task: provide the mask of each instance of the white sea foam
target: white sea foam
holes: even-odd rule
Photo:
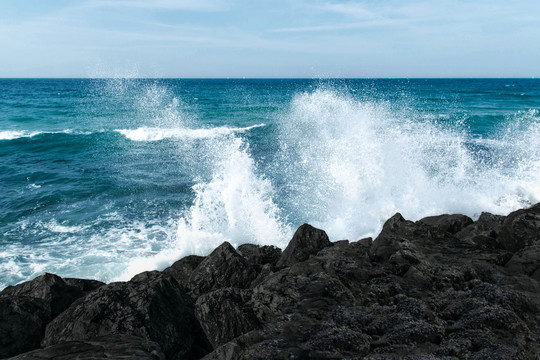
[[[12,140],[22,138],[31,138],[39,135],[54,134],[65,134],[82,135],[86,135],[91,134],[91,132],[83,131],[75,131],[72,129],[66,129],[59,131],[40,131],[20,130],[14,131],[16,130],[10,130],[0,131],[0,140]]]
[[[35,131],[33,132],[25,130],[19,131],[5,130],[7,131],[0,131],[0,140],[11,140],[20,138],[31,137],[41,134],[43,133],[41,132],[37,132]]]
[[[183,256],[191,254],[206,255],[225,240],[236,246],[246,242],[263,245],[273,245],[284,247],[292,234],[291,229],[280,217],[280,211],[273,200],[274,190],[270,181],[262,175],[257,174],[256,164],[250,155],[245,141],[233,135],[219,139],[213,139],[206,147],[207,154],[200,158],[208,158],[211,163],[212,173],[209,181],[202,181],[193,187],[195,199],[192,205],[184,211],[179,221],[175,241],[155,254],[139,256],[131,260],[126,270],[116,279],[125,280],[144,270],[161,269]]]
[[[247,127],[225,127],[206,128],[192,129],[179,127],[175,128],[142,127],[135,129],[117,129],[115,131],[123,135],[127,138],[133,141],[157,141],[165,139],[184,139],[188,140],[205,139],[209,139],[217,137],[224,136],[236,133],[242,133],[252,129],[265,126],[265,124],[259,124]]]
[[[334,241],[343,238],[354,240],[367,235],[377,235],[384,221],[398,210],[406,217],[415,220],[424,216],[445,213],[464,213],[476,218],[482,210],[504,214],[540,199],[540,149],[538,114],[534,112],[520,115],[523,119],[521,128],[515,124],[518,119],[512,119],[513,126],[496,139],[498,147],[488,160],[467,147],[468,133],[455,128],[445,127],[433,122],[415,119],[413,114],[393,109],[387,104],[362,102],[327,89],[296,96],[281,123],[281,152],[275,167],[277,178],[282,176],[287,188],[285,206],[291,214],[296,214],[298,222],[308,222],[326,229]]]

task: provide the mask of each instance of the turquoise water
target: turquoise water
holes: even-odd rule
[[[326,230],[332,240],[354,240],[377,234],[385,220],[398,211],[411,220],[439,213],[463,213],[476,218],[482,210],[503,214],[540,200],[540,80],[511,79],[445,80],[277,80],[5,79],[0,81],[0,288],[29,279],[45,271],[67,276],[95,278],[105,281],[124,279],[144,270],[161,269],[186,254],[206,254],[225,239],[236,245],[247,242],[285,246],[295,228],[306,221]]]

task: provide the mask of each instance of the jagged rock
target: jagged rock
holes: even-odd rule
[[[47,326],[42,346],[48,346],[67,341],[80,340],[111,334],[121,334],[137,336],[149,341],[154,341],[159,344],[168,359],[181,359],[198,358],[210,350],[200,326],[193,313],[193,304],[191,298],[171,276],[157,272],[146,272],[136,276],[128,282],[116,282],[101,287],[75,302]]]
[[[350,303],[354,298],[350,290],[345,287],[338,279],[330,276],[323,272],[318,272],[314,273],[306,272],[304,267],[293,267],[284,269],[267,277],[263,282],[254,288],[252,297],[253,305],[258,317],[262,322],[281,314],[288,314],[305,309],[309,309],[313,311],[319,311],[333,305]]]
[[[266,257],[267,248],[244,244],[237,253],[230,244],[224,243],[206,258],[182,259],[175,267],[179,278],[186,282],[187,291],[171,276],[154,272],[141,274],[127,283],[115,283],[99,287],[76,301],[47,327],[48,340],[59,344],[73,338],[80,342],[81,356],[86,356],[87,337],[110,334],[139,336],[142,341],[155,341],[168,359],[201,357],[211,350],[203,329],[216,347],[205,359],[227,359],[234,360],[307,358],[326,359],[539,359],[540,354],[540,282],[538,278],[539,226],[540,204],[505,217],[483,213],[477,221],[468,225],[468,218],[452,215],[425,219],[414,223],[397,214],[387,221],[376,240],[364,239],[358,242],[338,241],[330,246],[324,233],[307,225],[301,227],[276,265]],[[32,315],[32,310],[13,318],[21,330]],[[96,350],[95,357],[112,354],[113,350]],[[197,298],[195,318],[191,296]],[[125,340],[119,338],[118,343],[123,352]],[[139,353],[141,358],[149,358],[145,349]],[[65,358],[79,356],[67,351]],[[13,297],[0,297],[4,301],[13,301]]]
[[[64,278],[65,283],[71,286],[73,286],[80,289],[85,294],[98,288],[106,284],[100,281],[88,279],[68,278]]]
[[[51,311],[48,301],[42,299],[23,296],[13,295],[8,297],[0,297],[0,358],[8,357],[38,348],[44,332],[46,324],[51,320]]]
[[[195,268],[203,261],[204,257],[195,255],[191,255],[183,258],[179,260],[174,263],[169,267],[163,270],[163,272],[172,276],[178,281],[178,283],[188,289],[189,283],[189,279]]]
[[[129,335],[112,334],[112,335],[103,336],[84,340],[65,342],[22,354],[9,359],[12,360],[34,360],[57,359],[76,359],[80,360],[111,359],[121,360],[126,359],[155,360],[166,360],[165,356],[162,352],[160,346],[156,343],[142,338]]]
[[[530,246],[527,246],[516,253],[512,257],[506,264],[505,267],[510,271],[514,273],[525,274],[540,282],[540,242]]]
[[[478,220],[462,229],[454,235],[461,240],[468,241],[475,243],[484,243],[493,248],[499,248],[500,246],[496,240],[500,231],[502,224],[506,217],[500,215],[496,215],[486,212],[482,212]]]
[[[530,207],[530,208],[518,210],[508,215],[502,225],[498,239],[498,240],[503,247],[509,251],[516,252],[527,246],[540,242],[540,203]]]
[[[37,277],[33,280],[16,285],[7,287],[0,293],[0,297],[13,296],[25,296],[43,299],[49,303],[51,311],[51,316],[54,317],[69,307],[74,301],[82,296],[87,292],[103,284],[103,283],[92,280],[84,280],[80,279],[74,280],[65,280],[54,274],[45,273]]]
[[[290,266],[298,262],[304,261],[308,259],[310,255],[315,255],[322,249],[326,247],[333,246],[324,230],[317,229],[308,224],[304,224],[298,228],[293,237],[286,248],[283,252],[277,264],[278,267]]]
[[[267,264],[274,266],[276,265],[282,254],[282,250],[274,246],[262,246],[251,244],[243,244],[238,247],[237,250],[250,264],[262,267]]]
[[[468,225],[473,224],[473,220],[467,216],[459,214],[442,214],[444,215],[433,216],[422,218],[419,222],[423,223],[436,228],[443,232],[447,232],[451,234],[456,234]]]
[[[411,240],[419,236],[427,237],[431,237],[430,226],[420,223],[416,224],[403,218],[401,214],[397,213],[386,221],[379,235],[374,241],[369,251],[370,258],[375,261],[386,261],[393,255],[400,250],[406,250],[410,252],[414,252]]]
[[[239,336],[252,330],[260,324],[251,305],[251,290],[247,290],[232,288],[226,288],[213,291],[199,297],[195,305],[195,312],[209,340],[215,349],[220,346]]]
[[[202,261],[195,269],[191,275],[189,281],[189,290],[196,296],[221,288],[227,287],[248,288],[250,284],[257,276],[256,270],[248,263],[246,259],[236,252],[236,251],[228,242],[224,242]]]

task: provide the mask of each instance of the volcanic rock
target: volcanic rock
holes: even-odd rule
[[[13,295],[8,297],[0,297],[0,358],[4,358],[35,349],[39,347],[46,325],[50,320],[51,316],[51,312],[49,304],[46,300],[24,296]]]
[[[205,293],[221,288],[229,287],[244,288],[248,288],[250,284],[257,276],[257,272],[228,242],[224,242],[209,255],[195,268],[190,277],[188,286],[192,294],[197,297]]]
[[[293,237],[286,248],[283,252],[277,264],[278,267],[290,266],[298,262],[304,261],[308,259],[310,255],[315,255],[322,249],[326,247],[333,246],[324,230],[317,229],[308,224],[304,224],[298,228]]]
[[[199,297],[195,305],[195,312],[209,340],[215,348],[239,336],[252,330],[260,324],[256,316],[251,303],[251,290],[238,289],[234,288],[225,288],[210,292]]]
[[[83,360],[106,359],[120,360],[127,359],[152,360],[166,360],[165,356],[157,343],[130,335],[113,334],[84,340],[64,342],[41,349],[29,352],[10,358],[10,360],[33,360],[56,359],[74,359]]]
[[[516,252],[527,246],[540,242],[540,203],[530,207],[530,208],[518,210],[508,215],[502,225],[498,239],[502,246],[509,251]]]
[[[455,234],[460,231],[468,225],[473,224],[473,220],[467,216],[459,214],[451,214],[453,215],[444,214],[444,215],[425,217],[418,221],[420,222],[436,228],[443,232],[447,232],[451,234]]]
[[[27,296],[42,299],[48,302],[51,310],[51,316],[54,317],[69,307],[74,301],[82,296],[86,293],[104,284],[95,280],[67,279],[65,280],[54,274],[45,273],[32,280],[15,286],[10,286],[6,288],[0,293],[0,297],[19,296]]]
[[[47,326],[42,346],[48,346],[67,341],[82,340],[110,334],[124,334],[136,336],[158,343],[168,359],[189,359],[201,357],[210,349],[198,322],[194,316],[192,299],[171,276],[157,272],[147,272],[138,275],[128,282],[116,282],[101,287],[75,302]]]
[[[189,279],[194,270],[205,258],[200,256],[195,255],[191,255],[183,258],[179,260],[174,263],[169,267],[163,270],[163,273],[169,274],[177,280],[179,284],[187,289],[189,285]]]
[[[263,246],[251,244],[243,244],[238,247],[237,250],[251,265],[257,266],[261,268],[265,265],[268,264],[275,266],[279,260],[282,254],[282,250],[274,246]]]

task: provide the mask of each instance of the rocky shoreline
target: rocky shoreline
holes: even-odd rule
[[[46,273],[30,281],[0,291],[0,358],[29,359],[292,359],[540,359],[540,203],[504,216],[483,213],[475,223],[465,215],[441,215],[410,222],[397,213],[387,221],[376,239],[330,242],[325,232],[305,224],[298,229],[286,249],[246,244],[235,249],[225,242],[206,257],[187,256],[163,271],[143,272],[129,281],[106,284],[92,280],[62,278]]]

